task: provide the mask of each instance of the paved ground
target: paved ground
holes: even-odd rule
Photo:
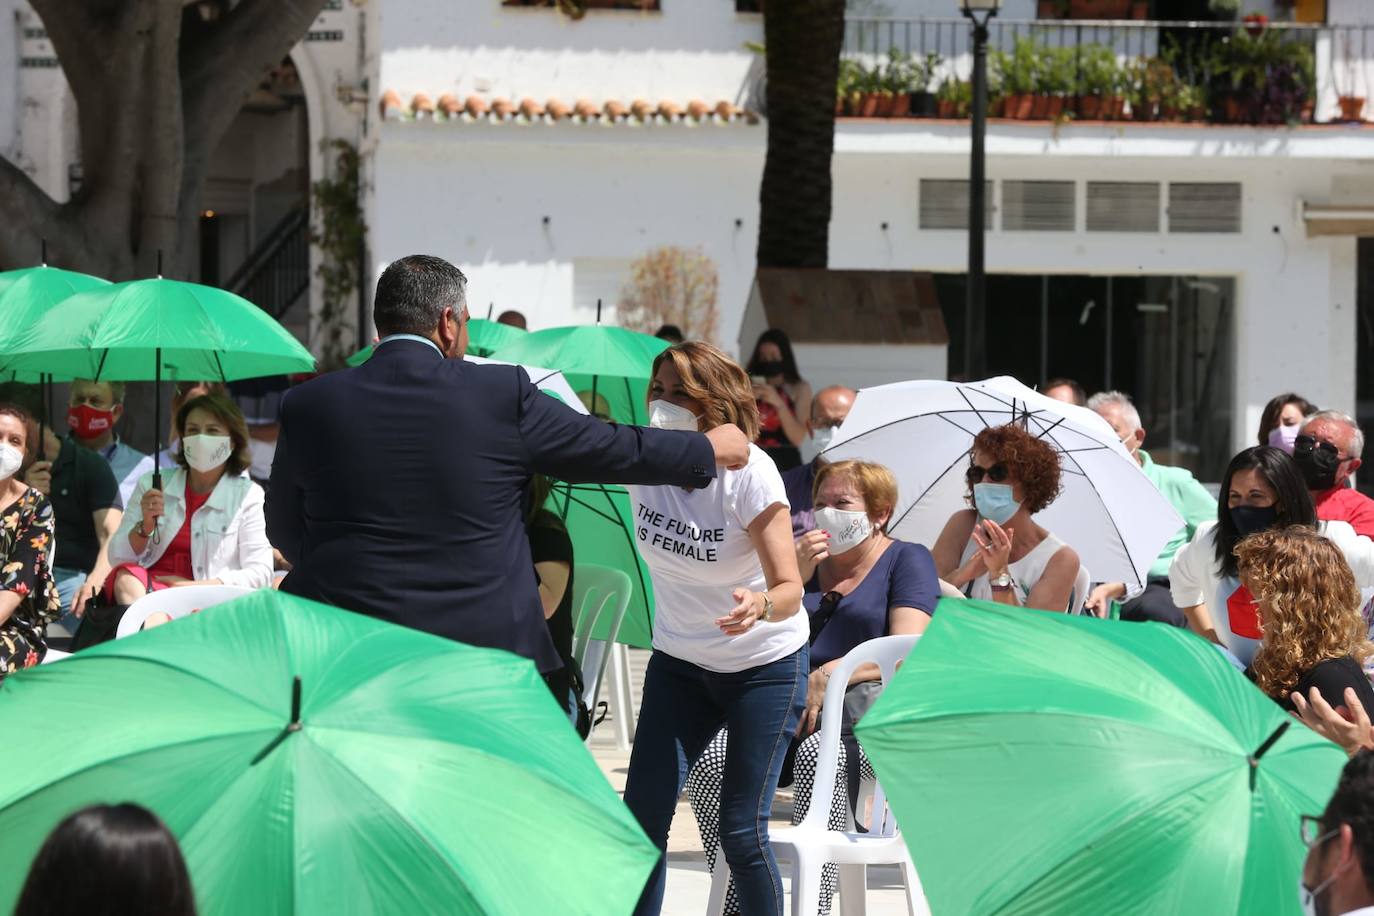
[[[668,844],[669,871],[663,916],[705,916],[711,878],[707,870],[696,822],[684,797],[679,805]],[[876,867],[869,869],[867,911],[874,916],[895,916],[908,913],[899,870],[894,867]],[[599,726],[590,744],[594,756],[614,788],[623,793],[630,752],[616,749],[612,724],[608,721]],[[781,790],[774,805],[774,823],[780,826],[790,823],[792,797],[789,790]],[[634,697],[638,699],[646,653],[631,651],[631,671]],[[782,862],[784,882],[790,892],[790,866]],[[838,902],[833,912],[840,913]]]

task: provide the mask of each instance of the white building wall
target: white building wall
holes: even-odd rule
[[[20,95],[19,89],[20,33],[16,0],[0,0],[0,155],[12,160],[16,149]]]

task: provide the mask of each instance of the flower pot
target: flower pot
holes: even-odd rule
[[[1060,4],[1055,0],[1037,0],[1037,10],[1036,14],[1038,19],[1055,19],[1060,18]]]
[[[1268,17],[1262,14],[1254,13],[1248,15],[1243,18],[1246,32],[1253,38],[1259,37],[1264,31],[1268,24]]]
[[[1102,116],[1106,120],[1124,120],[1126,100],[1124,96],[1117,95],[1104,98]]]
[[[1313,123],[1315,119],[1315,100],[1308,98],[1303,101],[1299,111],[1299,123],[1309,124]]]
[[[1006,108],[1006,117],[1021,120],[1029,120],[1033,110],[1035,97],[1028,94],[1021,95],[1011,95],[1007,97]]]
[[[1243,100],[1236,95],[1229,93],[1223,97],[1222,118],[1223,122],[1236,124],[1245,122],[1247,114]]]
[[[1362,114],[1366,99],[1362,97],[1348,96],[1342,96],[1338,98],[1341,114],[1340,120],[1350,122],[1363,122]]]
[[[1185,120],[1192,122],[1202,122],[1206,121],[1208,114],[1206,106],[1201,104],[1197,104],[1189,107],[1185,113]]]
[[[1060,118],[1064,111],[1065,107],[1065,99],[1061,96],[1047,96],[1047,106],[1045,114],[1046,119],[1055,120]]]
[[[1041,94],[1031,95],[1032,103],[1029,119],[1034,120],[1045,120],[1048,115],[1049,96]]]
[[[1161,103],[1158,112],[1158,119],[1162,121],[1175,121],[1181,119],[1181,112],[1175,105],[1168,103]]]
[[[844,114],[845,108],[845,101],[843,97],[836,95],[834,113],[837,117]]]
[[[928,118],[933,116],[935,112],[935,97],[927,91],[912,92],[909,97],[909,111],[912,116],[920,118]]]
[[[1130,14],[1132,0],[1069,0],[1070,18],[1079,19],[1093,19],[1114,20],[1125,19]]]
[[[1006,96],[999,96],[989,102],[988,117],[995,118],[1001,118],[1005,116],[1006,104]]]
[[[955,111],[955,101],[950,99],[938,99],[936,103],[936,117],[943,119],[953,119]]]
[[[903,92],[894,94],[890,97],[888,117],[909,117],[912,112],[911,104],[912,100],[911,94]]]
[[[878,93],[865,92],[861,94],[859,106],[857,113],[859,117],[871,118],[876,116],[876,112],[878,108],[880,97]]]
[[[1131,18],[1135,20],[1145,20],[1149,18],[1150,6],[1148,0],[1134,0],[1131,7]]]
[[[1078,103],[1078,113],[1081,118],[1085,120],[1094,120],[1101,117],[1102,102],[1102,98],[1095,95],[1079,96]]]

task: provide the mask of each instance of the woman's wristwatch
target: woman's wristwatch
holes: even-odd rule
[[[1010,591],[1013,585],[1013,580],[1008,571],[1005,571],[998,576],[989,578],[989,584],[992,590],[997,591]]]
[[[766,591],[760,593],[763,599],[763,613],[759,619],[765,622],[772,622],[775,606],[773,601]]]
[[[151,538],[151,533],[145,529],[144,521],[141,518],[140,520],[132,532],[141,538],[146,539]]]

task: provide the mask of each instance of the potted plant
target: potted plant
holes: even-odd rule
[[[1080,51],[1080,61],[1078,95],[1079,99],[1078,114],[1085,119],[1108,119],[1114,109],[1115,99],[1119,91],[1119,69],[1114,52],[1110,48],[1100,45],[1086,45]]]
[[[1148,20],[1150,12],[1150,5],[1149,0],[1133,0],[1131,8],[1131,18],[1135,20]]]
[[[1244,28],[1249,35],[1253,38],[1259,37],[1264,32],[1268,25],[1269,21],[1268,17],[1261,13],[1249,13],[1243,17]]]
[[[1006,98],[1005,117],[1023,120],[1029,119],[1033,113],[1038,80],[1039,58],[1036,43],[1029,38],[1017,38],[1011,55],[1001,54],[999,69],[1003,92]]]
[[[862,67],[858,62],[851,59],[841,59],[839,69],[837,81],[835,111],[835,115],[856,115],[858,106],[855,99],[858,84],[862,77]]]
[[[1337,88],[1340,122],[1363,122],[1363,112],[1366,100],[1364,96],[1355,95],[1358,68],[1363,57],[1351,48],[1350,37],[1347,33],[1342,40],[1342,53],[1344,76]]]
[[[1221,19],[1233,19],[1240,13],[1240,8],[1241,0],[1208,0],[1208,10],[1215,16]]]
[[[1039,77],[1040,90],[1047,100],[1044,116],[1052,120],[1058,120],[1070,106],[1075,90],[1077,71],[1076,49],[1069,47],[1049,47],[1042,50]]]
[[[936,93],[936,116],[943,119],[950,119],[956,117],[956,108],[959,96],[959,81],[951,77],[944,80],[939,87]]]
[[[932,117],[935,113],[935,97],[930,91],[930,86],[943,63],[941,56],[935,52],[929,52],[923,61],[914,61],[912,65],[912,83],[910,93],[910,111],[914,117]]]
[[[880,67],[876,65],[872,67],[861,67],[861,73],[857,83],[859,98],[858,116],[868,118],[878,116],[879,107],[882,103],[882,72]]]

